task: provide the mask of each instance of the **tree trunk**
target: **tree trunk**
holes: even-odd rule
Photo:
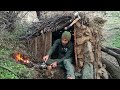
[[[111,50],[117,53],[118,54],[120,54],[120,49],[116,48],[106,47],[106,48]]]
[[[120,67],[120,54],[118,54],[115,52],[105,47],[101,47],[101,51],[102,51],[116,58],[119,65]]]

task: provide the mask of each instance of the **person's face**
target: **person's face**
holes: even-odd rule
[[[67,44],[69,41],[67,39],[63,38],[61,40],[63,46]]]

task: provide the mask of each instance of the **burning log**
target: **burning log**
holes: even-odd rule
[[[26,56],[18,52],[19,53],[15,53],[15,59],[17,62],[20,61],[24,63],[30,63],[29,58]]]

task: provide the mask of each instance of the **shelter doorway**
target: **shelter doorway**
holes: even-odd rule
[[[56,40],[61,38],[63,32],[65,31],[69,31],[71,34],[71,41],[73,44],[74,46],[74,26],[73,26],[67,30],[64,30],[64,28],[60,30],[53,32],[52,33],[52,46]],[[57,51],[55,50],[56,51],[52,54],[51,58],[56,59],[57,57]],[[73,52],[73,56],[75,56],[74,54],[74,50]],[[75,57],[73,57],[73,58],[74,58]]]
[[[74,42],[74,34],[73,36],[74,32],[74,26],[73,26],[67,30],[64,30],[64,28],[60,30],[53,32],[52,33],[52,46],[53,44],[55,41],[55,40],[60,39],[63,32],[65,31],[69,31],[71,34],[71,42],[75,43]]]

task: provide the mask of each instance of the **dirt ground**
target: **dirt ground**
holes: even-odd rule
[[[38,68],[35,69],[38,71],[38,75],[36,79],[65,79],[65,70],[58,67],[56,69],[52,69],[51,71],[46,70],[42,70]]]

